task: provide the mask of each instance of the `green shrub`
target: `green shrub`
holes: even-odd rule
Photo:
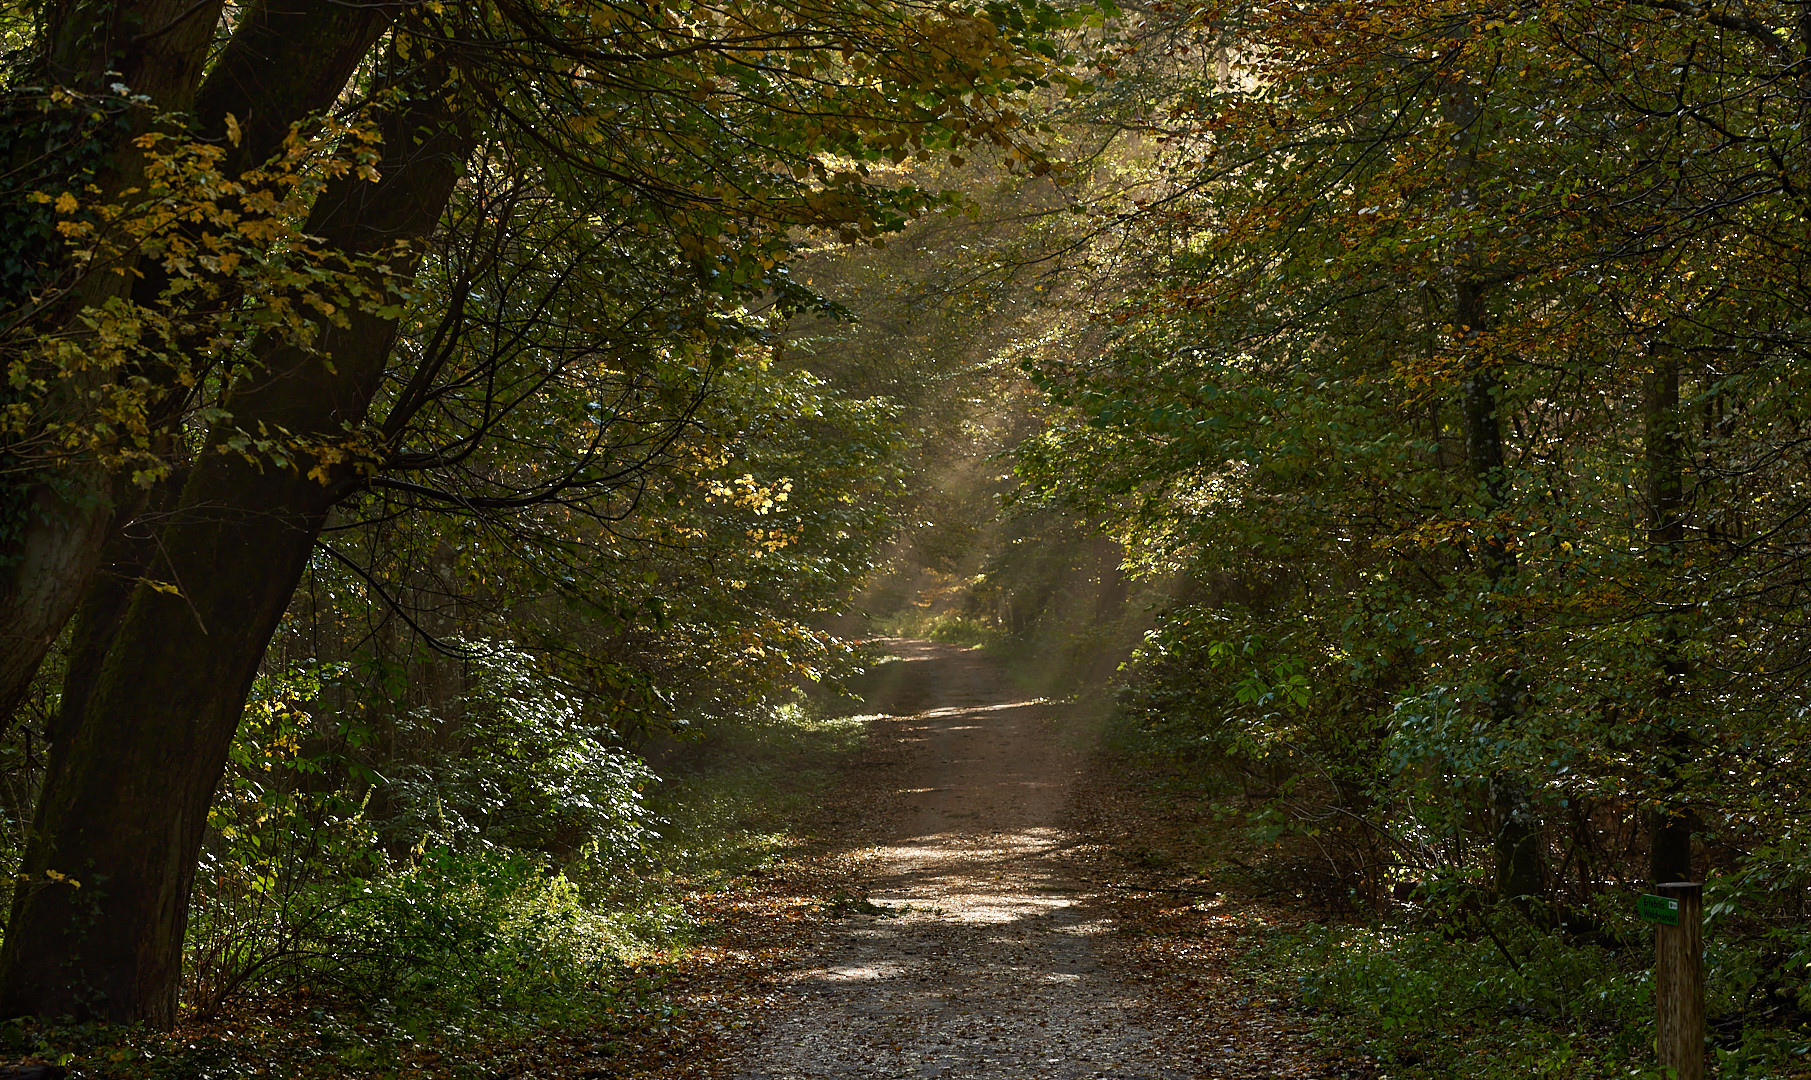
[[[1252,954],[1265,980],[1314,1015],[1324,1035],[1377,1058],[1382,1075],[1398,1080],[1449,1078],[1654,1078],[1651,949],[1639,946],[1613,949],[1538,928],[1509,905],[1462,914],[1447,912],[1436,927],[1390,924],[1313,926],[1275,938]],[[1738,1015],[1744,982],[1751,979],[1751,959],[1713,940],[1707,942],[1707,1011],[1712,1019],[1713,1055],[1723,1080],[1774,1080],[1806,1076],[1807,1034],[1778,1028],[1718,1029],[1717,1017]],[[1632,942],[1649,940],[1625,912],[1598,912],[1607,925],[1619,919],[1631,925],[1610,927]]]
[[[1491,914],[1475,938],[1455,938],[1443,930],[1345,926],[1314,927],[1278,939],[1260,956],[1268,971],[1318,1016],[1324,1030],[1378,1058],[1384,1074],[1398,1078],[1631,1076],[1652,1043],[1647,986],[1601,949],[1575,947],[1524,925],[1513,929],[1514,918]]]
[[[405,719],[418,750],[398,760],[373,757],[374,735],[358,716],[318,717],[309,707],[343,668],[308,668],[259,678],[232,751],[228,775],[215,804],[192,903],[186,979],[188,1003],[204,1013],[216,1010],[241,989],[336,983],[363,996],[384,997],[410,978],[438,986],[440,969],[463,966],[475,977],[495,951],[492,940],[534,910],[540,918],[576,919],[581,908],[562,872],[569,868],[597,879],[642,861],[651,823],[641,799],[653,773],[586,723],[578,704],[535,670],[531,657],[503,645],[475,643],[470,687],[438,718],[417,710]],[[590,938],[575,925],[564,928],[577,948]],[[597,961],[575,956],[564,963],[583,972]],[[541,947],[518,935],[514,943],[537,956]],[[387,808],[380,818],[369,811],[375,795]],[[477,966],[438,957],[477,958]]]

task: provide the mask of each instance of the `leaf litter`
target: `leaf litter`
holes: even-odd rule
[[[682,957],[672,987],[691,1017],[689,1052],[632,1075],[675,1080],[816,1080],[834,1077],[913,1078],[1022,1077],[1032,1080],[1161,1080],[1361,1077],[1372,1069],[1315,1044],[1306,1021],[1241,970],[1239,958],[1256,936],[1304,917],[1286,905],[1229,895],[1146,856],[1196,824],[1158,808],[1122,760],[1098,746],[1098,724],[1083,706],[1027,698],[995,663],[976,650],[919,642],[886,642],[899,659],[882,668],[868,694],[869,708],[884,710],[857,761],[804,826],[809,844],[727,890],[694,895],[689,904],[717,924],[715,939]]]

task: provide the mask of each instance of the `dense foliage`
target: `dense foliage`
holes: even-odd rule
[[[1256,829],[1319,851],[1303,868],[1331,900],[1373,909],[1397,899],[1458,927],[1479,902],[1512,898],[1531,934],[1559,933],[1562,948],[1634,951],[1641,938],[1623,910],[1647,880],[1705,879],[1720,978],[1742,989],[1717,1001],[1725,1037],[1811,1009],[1803,959],[1805,699],[1802,588],[1805,316],[1806,34],[1797,6],[1757,4],[1727,11],[1672,4],[1402,5],[1383,1],[1311,6],[1226,4],[1156,25],[1125,65],[1150,96],[1136,126],[1152,160],[1143,186],[1098,236],[1091,279],[1098,350],[1035,362],[1033,373],[1065,409],[1020,459],[1032,496],[1105,523],[1145,574],[1178,576],[1178,592],[1141,648],[1129,706],[1188,759],[1228,762],[1244,775]],[[1360,965],[1348,985],[1377,992]]]
[[[1041,654],[1050,687],[1102,682],[1135,640],[1123,702],[1148,752],[1196,768],[1253,838],[1293,859],[1289,886],[1377,925],[1277,946],[1301,998],[1430,1075],[1484,1051],[1527,1071],[1592,1075],[1641,1056],[1644,945],[1626,900],[1651,880],[1707,882],[1714,1018],[1727,1073],[1763,1075],[1811,1043],[1805,599],[1806,489],[1811,22],[1789,2],[1244,3],[1084,14],[1039,3],[348,3],[301,15],[280,5],[124,1],[7,9],[0,263],[0,702],[4,859],[20,888],[0,963],[0,1007],[32,1012],[50,971],[84,972],[54,1010],[165,1024],[259,1000],[427,1003],[432,1015],[566,1016],[549,1003],[623,984],[622,962],[671,930],[663,877],[709,844],[658,780],[756,732],[828,724],[800,692],[852,667],[860,617]],[[1481,1033],[1440,1050],[1454,1022]]]
[[[848,315],[791,278],[790,264],[810,246],[867,244],[951,199],[902,167],[983,147],[1003,166],[1032,175],[1050,167],[1022,104],[1033,91],[1077,87],[1053,35],[1077,19],[1045,5],[520,3],[287,5],[121,0],[36,6],[6,24],[6,240],[0,456],[0,711],[7,714],[9,869],[17,894],[0,948],[0,1011],[173,1024],[181,1001],[209,1010],[249,987],[331,983],[338,964],[351,999],[390,998],[421,956],[496,948],[506,966],[575,910],[558,883],[570,876],[593,901],[648,867],[643,752],[671,754],[674,737],[767,717],[850,658],[822,621],[887,541],[905,471],[902,402],[871,391],[859,365],[775,363],[788,319]]]

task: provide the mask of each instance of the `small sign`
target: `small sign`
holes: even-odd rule
[[[1637,899],[1636,912],[1639,918],[1649,922],[1671,926],[1676,926],[1679,922],[1679,900],[1652,894],[1643,894]]]

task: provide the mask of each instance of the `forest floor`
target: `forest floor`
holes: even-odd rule
[[[1180,823],[1156,813],[1123,762],[1100,750],[1098,710],[1030,698],[992,659],[960,646],[898,640],[881,643],[899,658],[879,667],[865,698],[875,717],[865,746],[805,825],[810,844],[728,890],[691,898],[716,924],[716,934],[688,954],[670,986],[690,1017],[664,1051],[651,1048],[629,1075],[688,1080],[814,1080],[818,1078],[977,1077],[1155,1080],[1358,1076],[1367,1071],[1316,1049],[1304,1021],[1261,993],[1236,964],[1250,937],[1301,917],[1289,909],[1219,893],[1212,883],[1181,872],[1167,855]]]

